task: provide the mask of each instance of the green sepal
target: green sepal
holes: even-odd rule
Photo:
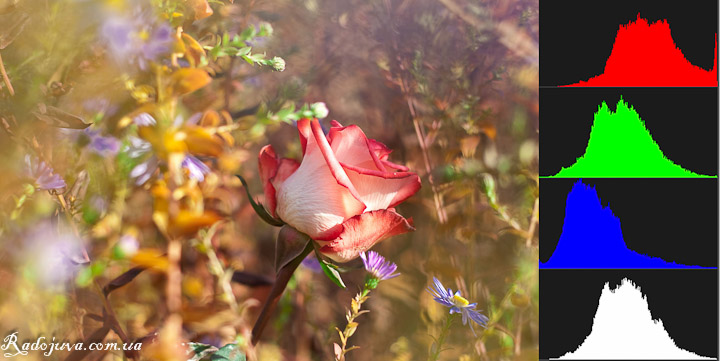
[[[236,175],[240,180],[242,184],[245,189],[250,203],[255,211],[260,217],[262,219],[267,223],[274,226],[279,227],[284,225],[285,223],[280,220],[275,218],[270,215],[264,207],[260,203],[256,203],[251,194],[250,193],[247,183],[242,176]]]

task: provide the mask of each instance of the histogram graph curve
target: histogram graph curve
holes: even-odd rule
[[[604,101],[600,106],[595,114],[587,147],[584,154],[576,160],[574,164],[566,168],[562,168],[558,173],[549,177],[570,178],[651,178],[716,178],[716,176],[698,174],[683,168],[670,160],[664,155],[659,146],[653,139],[637,111],[621,98],[617,105],[616,110],[612,111]]]
[[[690,268],[699,269],[703,268],[713,269],[716,267],[706,267],[695,265],[685,265],[638,253],[628,248],[623,237],[620,221],[613,213],[609,207],[603,207],[594,187],[586,185],[578,180],[567,197],[565,215],[562,233],[555,249],[547,262],[539,262],[539,269],[673,269]]]
[[[638,15],[638,19],[625,25],[621,25],[617,33],[611,54],[607,60],[603,73],[588,80],[563,86],[574,87],[649,87],[653,86],[676,87],[714,87],[718,85],[717,76],[717,33],[715,37],[714,51],[715,55],[713,69],[706,70],[689,62],[674,42],[671,33],[670,24],[664,20],[651,23]]]

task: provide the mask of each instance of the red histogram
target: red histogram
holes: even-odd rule
[[[588,80],[565,86],[591,86],[595,87],[626,86],[717,86],[717,33],[715,39],[715,51],[714,64],[712,70],[706,70],[692,64],[687,60],[675,43],[671,35],[670,25],[664,20],[650,23],[638,15],[637,20],[625,25],[621,25],[617,33],[611,54],[606,63],[603,74],[593,77]]]

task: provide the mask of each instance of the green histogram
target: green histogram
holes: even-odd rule
[[[633,108],[621,98],[614,113],[604,101],[595,115],[588,144],[584,154],[574,164],[547,178],[670,178],[717,178],[717,176],[701,175],[685,169],[666,158],[658,145],[652,138],[644,122]]]

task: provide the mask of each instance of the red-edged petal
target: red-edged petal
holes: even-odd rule
[[[357,125],[352,125],[345,127],[332,127],[328,136],[332,148],[338,160],[343,163],[358,167],[383,171],[386,170],[384,165],[372,148],[377,142],[371,143],[362,130]]]
[[[316,240],[331,240],[336,238],[342,229],[341,224],[348,219],[362,213],[366,207],[359,197],[354,196],[352,192],[357,193],[347,177],[344,170],[331,153],[325,154],[330,148],[319,125],[311,124],[312,136],[308,137],[304,157],[299,167],[277,187],[277,214],[283,221]]]
[[[348,176],[355,186],[363,202],[367,206],[366,211],[371,211],[393,207],[403,201],[417,192],[421,186],[421,182],[417,174],[410,172],[384,172],[359,168],[341,163],[345,169]]]
[[[377,157],[381,160],[387,160],[388,157],[392,150],[388,148],[385,144],[374,139],[368,139],[368,142],[370,150],[374,152]]]
[[[285,158],[280,159],[276,174],[271,180],[272,184],[276,190],[281,188],[284,181],[294,173],[299,167],[300,163],[293,159]]]
[[[321,127],[317,119],[313,119],[311,123],[312,132],[317,145],[323,156],[327,165],[338,184],[348,189],[348,190],[358,201],[362,202],[361,198],[336,157],[336,156],[327,140]]]
[[[307,139],[312,136],[312,132],[310,124],[312,120],[304,118],[297,121],[297,126],[302,149],[304,155],[306,150],[307,144]]]
[[[386,210],[378,210],[364,213],[348,220],[342,224],[343,230],[338,238],[325,245],[320,248],[321,252],[333,260],[340,262],[346,262],[358,257],[360,253],[365,252],[377,243],[388,237],[405,233],[414,230],[412,226],[412,219],[406,219],[394,211],[394,209],[388,209]]]
[[[405,172],[409,171],[409,168],[405,166],[397,164],[391,162],[386,160],[382,160],[382,161],[386,168],[387,169],[391,171],[396,171]]]
[[[277,173],[279,163],[275,151],[271,145],[267,145],[260,150],[258,161],[259,172],[263,185],[263,189],[265,197],[265,206],[271,215],[275,216],[276,200],[276,190],[271,182]]]

